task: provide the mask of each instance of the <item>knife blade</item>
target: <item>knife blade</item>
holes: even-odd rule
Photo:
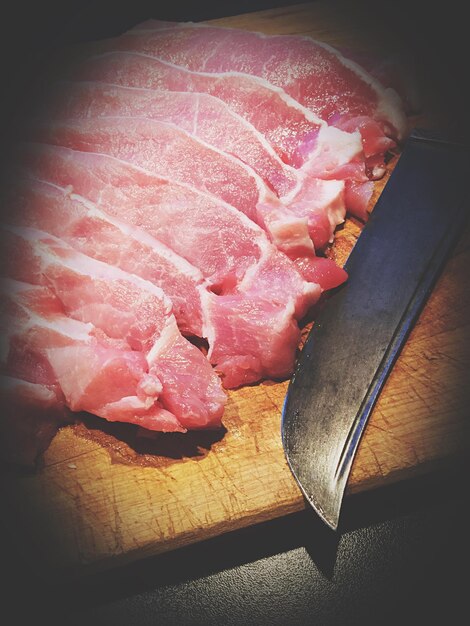
[[[467,220],[468,208],[466,182],[470,164],[468,148],[427,130],[415,129],[410,135],[396,166],[345,265],[349,279],[334,292],[316,318],[299,358],[287,392],[282,414],[281,435],[287,462],[306,499],[333,530],[337,529],[344,492],[355,454],[368,419],[387,377],[443,266]]]

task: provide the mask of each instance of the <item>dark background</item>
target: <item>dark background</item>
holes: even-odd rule
[[[468,591],[468,464],[377,492],[347,498],[339,534],[328,531],[309,510],[146,561],[78,581],[57,580],[39,568],[22,549],[23,539],[2,533],[1,566],[6,575],[1,610],[8,624],[144,625],[151,624],[309,624],[330,625],[371,624],[456,624],[466,620],[458,616],[465,608]],[[199,2],[132,0],[125,4],[101,0],[76,2],[28,2],[21,0],[1,8],[1,110],[2,154],[8,158],[9,143],[15,139],[22,112],[33,106],[36,92],[32,85],[41,85],[42,72],[60,53],[61,45],[114,35],[149,17],[179,20],[201,20],[297,3],[286,0]],[[455,131],[465,136],[468,130],[468,61],[466,25],[457,2],[391,2],[370,4],[375,18],[394,30],[409,48],[449,114]]]

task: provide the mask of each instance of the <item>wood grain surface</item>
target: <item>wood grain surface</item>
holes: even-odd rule
[[[222,432],[161,435],[154,439],[139,438],[132,427],[105,424],[91,417],[82,423],[61,429],[44,456],[43,466],[34,474],[2,473],[1,485],[5,516],[25,536],[25,549],[33,551],[39,568],[49,567],[58,572],[81,573],[139,559],[305,508],[304,500],[286,464],[280,438],[281,413],[288,382],[267,382],[230,392]],[[382,486],[455,461],[468,451],[469,431],[469,288],[470,232],[466,231],[446,267],[379,398],[359,448],[347,488],[348,494]],[[217,20],[216,24],[273,33],[305,33],[332,44],[362,51],[379,51],[383,55],[393,48],[393,36],[379,36],[374,23],[358,26],[359,19],[319,2]],[[331,255],[343,263],[360,231],[360,225],[350,219],[338,233]],[[425,116],[410,118],[410,124],[433,125],[432,111],[425,109]],[[389,163],[389,172],[376,188],[377,197],[398,157]]]

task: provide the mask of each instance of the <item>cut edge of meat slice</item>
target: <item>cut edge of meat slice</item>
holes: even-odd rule
[[[221,376],[225,388],[234,388],[267,379],[284,379],[292,374],[297,350],[300,339],[300,330],[294,318],[294,305],[292,301],[283,306],[275,305],[255,295],[247,299],[244,294],[234,294],[219,296],[215,307],[211,309],[209,300],[208,307],[211,313],[210,318],[223,340],[211,345],[207,356]],[[238,342],[233,340],[233,333],[240,318],[244,318],[246,324],[252,326],[253,332],[244,334],[245,343],[240,344],[241,336],[237,335]],[[214,304],[214,295],[208,294]],[[221,333],[221,327],[225,327],[225,331]]]
[[[300,340],[300,330],[296,320],[301,318],[319,299],[323,288],[317,283],[304,281],[300,273],[291,272],[291,262],[283,255],[274,257],[266,253],[261,260],[246,273],[244,278],[234,293],[218,296],[206,294],[209,346],[208,357],[220,373],[225,387],[232,388],[266,379],[284,379],[291,374]],[[302,297],[290,295],[303,291]],[[243,334],[238,332],[240,325],[244,330]],[[211,339],[217,335],[218,341]]]
[[[310,178],[305,183],[302,189],[293,199],[291,205],[291,211],[296,214],[299,219],[306,219],[308,231],[316,251],[323,251],[328,243],[332,243],[336,227],[344,222],[346,215],[345,199],[347,188],[343,180],[324,180],[317,178]],[[305,257],[301,249],[298,254],[287,254],[294,260]],[[280,223],[280,227],[290,227],[286,219],[286,224]],[[357,208],[362,208],[358,202]]]
[[[168,413],[178,411],[174,418],[184,427],[206,427],[220,424],[225,398],[218,378],[205,357],[196,347],[183,338],[171,313],[171,303],[162,290],[147,281],[75,251],[62,241],[46,233],[32,229],[9,227],[3,227],[33,246],[32,253],[36,253],[40,271],[69,314],[85,323],[91,323],[100,328],[109,336],[125,341],[133,348],[142,352],[148,373],[142,376],[136,388],[136,396],[143,399],[144,404],[151,402],[152,420],[148,420],[148,429],[157,426],[167,429]],[[160,338],[170,332],[175,338],[173,343],[179,347],[165,362],[166,368],[158,359]],[[193,370],[193,379],[182,379],[178,371],[190,363]],[[127,308],[130,296],[133,301],[133,313],[130,320]],[[102,410],[101,415],[109,419],[109,412]],[[120,400],[119,409],[124,410]],[[162,424],[162,415],[166,421]]]
[[[416,61],[403,51],[388,51],[385,57],[377,58],[375,54],[361,50],[355,50],[345,46],[341,46],[338,51],[347,59],[354,61],[376,79],[385,88],[393,88],[399,95],[405,107],[406,115],[418,114],[422,111],[423,103],[423,92],[420,83]]]
[[[312,40],[318,45],[335,55],[341,63],[350,69],[355,73],[379,95],[377,114],[379,118],[383,118],[384,122],[391,124],[397,135],[399,141],[403,140],[407,131],[407,126],[406,117],[403,111],[403,104],[402,99],[394,88],[390,87],[385,87],[373,76],[362,67],[355,61],[346,57],[338,50],[332,46],[309,37],[306,37],[307,40]]]

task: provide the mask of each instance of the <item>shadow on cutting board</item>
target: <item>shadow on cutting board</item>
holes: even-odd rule
[[[224,427],[212,430],[196,431],[189,431],[185,433],[156,433],[140,429],[133,424],[121,423],[110,423],[90,414],[81,414],[81,420],[74,427],[75,434],[80,437],[94,441],[107,450],[113,462],[136,465],[158,467],[159,463],[169,459],[202,458],[209,453],[213,444],[222,440],[227,431]]]

